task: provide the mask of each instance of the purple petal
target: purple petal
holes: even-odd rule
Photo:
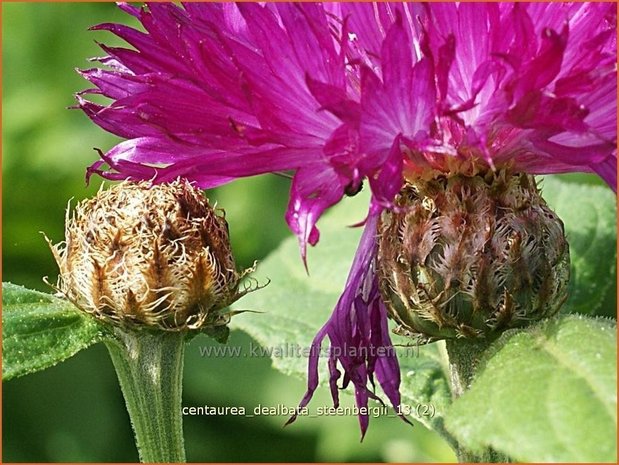
[[[319,349],[326,335],[330,342],[330,357],[329,362],[331,390],[334,402],[337,406],[338,398],[334,387],[341,374],[335,366],[338,362],[344,370],[343,388],[350,382],[354,385],[356,406],[367,409],[369,398],[382,402],[371,389],[375,373],[378,381],[395,408],[399,405],[400,399],[398,391],[400,382],[399,367],[387,327],[387,316],[378,291],[378,282],[374,267],[377,248],[375,238],[378,215],[370,215],[368,219],[356,253],[344,291],[337,304],[331,317],[319,332],[312,344],[308,366],[308,388],[299,406],[304,408],[311,399],[318,385],[318,371]],[[367,430],[369,417],[361,414],[359,420],[363,438]],[[297,416],[293,416],[288,423],[295,420]]]
[[[371,207],[371,212],[377,214],[386,208],[391,208],[393,200],[402,187],[404,180],[402,172],[403,168],[403,162],[401,144],[401,137],[397,137],[394,141],[393,145],[383,166],[377,176],[370,178],[370,184],[372,189],[373,197]]]
[[[603,161],[599,163],[591,165],[592,170],[596,172],[613,190],[616,194],[617,190],[617,157],[616,152]]]
[[[359,103],[349,98],[343,88],[320,82],[308,76],[307,81],[308,88],[314,97],[321,105],[321,109],[329,111],[341,120],[351,125],[358,126],[360,118],[360,107]]]
[[[336,173],[323,165],[319,165],[315,167],[307,167],[299,169],[295,175],[292,182],[289,206],[286,215],[286,219],[291,229],[299,239],[301,255],[306,265],[306,250],[307,244],[314,245],[319,241],[319,232],[315,225],[318,219],[325,210],[339,201],[343,194],[343,188],[340,179]]]
[[[411,43],[404,29],[401,21],[396,21],[389,31],[383,44],[382,54],[385,58],[383,64],[383,83],[367,68],[362,69],[362,99],[361,138],[368,153],[380,152],[374,165],[379,167],[391,148],[394,140],[399,134],[413,139],[419,131],[428,131],[436,111],[436,97],[431,64],[426,58],[413,65],[410,55]]]

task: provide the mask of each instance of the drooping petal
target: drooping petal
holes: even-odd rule
[[[342,196],[342,187],[339,177],[334,170],[325,169],[325,165],[317,165],[313,167],[305,167],[298,170],[293,179],[290,196],[290,200],[286,216],[287,223],[299,239],[301,253],[304,263],[306,263],[306,244],[315,245],[319,239],[319,232],[315,225],[318,219],[325,210],[339,201]]]
[[[379,294],[377,277],[374,270],[377,245],[375,239],[378,215],[369,215],[347,281],[345,289],[337,304],[331,317],[319,332],[312,343],[308,365],[309,372],[308,389],[298,407],[305,407],[311,399],[318,385],[318,365],[322,343],[327,336],[330,342],[329,361],[331,391],[335,405],[339,403],[336,386],[341,374],[337,369],[337,364],[342,366],[344,374],[343,384],[353,383],[356,404],[360,409],[368,406],[369,398],[382,402],[372,389],[375,376],[394,408],[400,405],[399,385],[400,381],[399,366],[387,327],[387,314]],[[363,436],[367,430],[369,417],[366,413],[358,416]],[[293,416],[288,423],[295,420],[297,416]]]

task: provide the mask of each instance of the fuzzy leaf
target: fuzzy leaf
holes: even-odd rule
[[[561,181],[559,177],[547,176],[541,184],[544,198],[564,222],[571,255],[571,277],[569,287],[569,297],[564,308],[565,312],[616,317],[616,262],[617,252],[616,245],[617,231],[616,226],[617,216],[616,199],[611,190],[604,186],[572,183]]]
[[[489,446],[519,461],[526,462],[617,462],[616,342],[616,323],[607,319],[572,315],[546,321],[530,329],[504,333],[490,351],[484,365],[470,389],[454,402],[448,412],[446,421],[447,427],[465,446],[476,452]]]
[[[50,367],[72,356],[83,349],[102,339],[104,332],[99,323],[78,310],[71,303],[47,294],[9,283],[2,283],[3,381]]]
[[[351,228],[347,226],[358,222],[364,218],[368,203],[367,195],[360,194],[354,198],[345,200],[322,218],[319,225],[321,232],[320,244],[309,252],[309,277],[299,256],[298,242],[292,237],[286,240],[261,264],[254,276],[261,284],[271,279],[271,284],[265,288],[246,296],[236,304],[237,309],[257,310],[264,313],[248,313],[234,317],[231,326],[245,331],[264,347],[274,349],[272,353],[273,366],[286,374],[306,379],[307,373],[307,357],[288,355],[295,349],[303,350],[309,347],[314,336],[329,317],[342,291],[363,228]],[[442,430],[442,414],[449,402],[450,392],[440,361],[440,356],[437,343],[426,346],[407,348],[398,348],[400,365],[402,373],[402,403],[411,407],[412,415],[427,426]],[[326,359],[321,359],[321,383],[327,384]],[[406,344],[404,339],[394,337],[394,344]],[[299,401],[304,392],[298,392]],[[345,391],[352,394],[352,388]],[[426,407],[417,408],[420,403]]]

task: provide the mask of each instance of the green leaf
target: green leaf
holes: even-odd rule
[[[528,462],[616,462],[617,409],[616,398],[616,323],[607,319],[572,315],[546,321],[527,330],[505,332],[489,352],[486,362],[470,389],[454,402],[447,415],[447,428],[467,447],[476,452],[489,446],[519,461]]]
[[[305,380],[307,375],[307,357],[292,354],[295,349],[303,350],[309,347],[313,338],[329,317],[341,293],[363,229],[346,227],[362,220],[365,216],[368,203],[367,194],[361,194],[353,198],[345,199],[320,221],[321,238],[319,246],[309,250],[309,277],[303,266],[296,238],[290,237],[260,265],[253,276],[261,283],[271,280],[270,285],[241,299],[236,305],[236,309],[256,310],[264,313],[248,313],[234,317],[230,326],[246,331],[263,347],[272,349],[273,366],[282,372]],[[442,414],[449,402],[450,392],[442,367],[438,344],[433,345],[398,349],[402,375],[402,403],[411,407],[413,417],[420,413],[427,413],[418,418],[422,423],[442,431]],[[327,384],[326,359],[320,363],[321,383]],[[394,343],[405,344],[406,339],[394,337]],[[298,392],[299,401],[304,392]],[[418,404],[428,406],[417,409]]]
[[[571,255],[571,277],[569,287],[569,298],[564,308],[565,312],[616,317],[616,264],[617,212],[615,195],[608,187],[585,184],[579,184],[562,181],[558,177],[547,176],[541,184],[544,198],[564,222]]]
[[[77,309],[68,302],[50,295],[9,283],[2,283],[3,381],[50,367],[70,357],[79,351],[102,339],[104,331],[96,321]]]

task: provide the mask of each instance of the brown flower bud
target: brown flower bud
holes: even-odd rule
[[[94,198],[80,202],[71,217],[67,216],[64,242],[50,246],[60,269],[57,289],[78,307],[100,319],[123,325],[137,325],[165,330],[197,329],[225,325],[230,316],[220,311],[246,293],[248,289],[239,290],[240,280],[250,269],[238,274],[230,247],[227,224],[222,214],[212,209],[200,190],[181,180],[172,183],[152,185],[147,182],[123,182],[106,190],[100,190]]]
[[[510,328],[520,327],[556,314],[566,298],[569,275],[569,251],[562,222],[543,200],[532,176],[503,171],[495,174],[439,176],[431,180],[420,180],[406,185],[395,200],[397,208],[382,215],[379,227],[379,246],[378,263],[381,291],[390,315],[399,325],[395,332],[418,338],[422,342],[458,337],[488,337]]]

